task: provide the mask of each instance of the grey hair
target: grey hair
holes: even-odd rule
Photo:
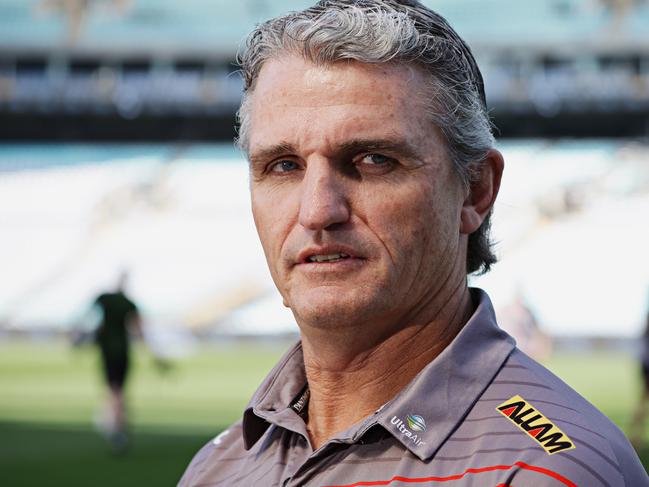
[[[487,110],[482,76],[469,48],[443,17],[414,0],[322,0],[312,7],[269,20],[256,27],[249,35],[238,57],[244,80],[244,95],[238,115],[239,127],[238,145],[247,153],[248,149],[250,124],[250,95],[254,92],[256,80],[263,65],[267,60],[289,54],[297,54],[317,64],[330,64],[344,60],[353,60],[365,63],[410,63],[419,66],[429,77],[430,96],[427,105],[431,122],[439,128],[447,143],[449,156],[460,179],[467,189],[479,177],[488,151],[495,145],[491,124]],[[491,211],[478,230],[469,235],[466,264],[468,273],[487,272],[497,259],[492,251],[489,235]]]

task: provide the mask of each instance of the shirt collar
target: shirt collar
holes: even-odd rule
[[[474,300],[478,305],[473,315],[448,347],[429,364],[392,400],[382,407],[376,415],[377,423],[381,425],[415,455],[424,461],[431,458],[456,427],[461,422],[496,375],[515,346],[514,340],[497,326],[492,304],[484,291],[475,288],[470,290]]]
[[[497,326],[492,305],[486,293],[479,289],[471,289],[472,297],[478,304],[473,315],[448,347],[419,373],[402,391],[366,421],[361,422],[363,431],[368,431],[371,425],[379,424],[419,458],[425,461],[433,455],[466,415],[487,387],[515,346],[514,340]],[[273,422],[296,432],[305,433],[305,426],[294,406],[303,395],[306,382],[301,344],[297,343],[284,356],[261,384],[246,408],[243,419],[243,432],[245,448],[250,450]]]
[[[303,432],[305,426],[298,413],[292,406],[301,399],[307,382],[304,364],[301,342],[297,342],[289,350],[267,376],[256,391],[245,409],[243,417],[243,429],[244,445],[246,449],[250,449],[259,439],[273,422],[293,430]]]

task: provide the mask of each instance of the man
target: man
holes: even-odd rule
[[[633,418],[630,427],[630,438],[634,447],[638,450],[644,448],[645,438],[645,427],[647,416],[649,412],[649,301],[648,303],[645,323],[645,328],[642,337],[641,344],[640,367],[642,378],[642,387],[640,393],[640,398],[633,415]]]
[[[129,370],[129,334],[133,333],[142,336],[139,312],[136,306],[126,295],[124,291],[127,279],[127,274],[121,274],[117,287],[114,292],[104,293],[97,297],[94,304],[101,312],[101,321],[95,333],[96,342],[100,350],[103,372],[109,395],[107,409],[108,415],[105,427],[107,435],[114,450],[121,451],[125,449],[128,444],[126,407],[124,397],[124,386]]]
[[[309,9],[266,22],[251,33],[240,59],[247,87],[240,113],[240,143],[250,162],[253,215],[274,281],[300,327],[301,340],[274,368],[253,397],[241,420],[199,451],[180,482],[180,486],[359,486],[363,485],[586,486],[649,485],[641,463],[620,431],[569,387],[515,348],[514,341],[498,328],[486,293],[468,288],[466,274],[487,269],[495,261],[488,242],[489,217],[500,183],[504,159],[493,147],[481,75],[467,46],[443,19],[414,0],[326,0]]]

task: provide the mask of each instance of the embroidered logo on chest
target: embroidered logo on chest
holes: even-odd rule
[[[500,405],[496,409],[522,430],[541,446],[549,455],[562,451],[574,449],[576,444],[560,429],[531,404],[518,395],[516,395],[511,398]]]
[[[401,434],[411,441],[417,446],[425,445],[425,441],[421,440],[421,435],[415,432],[424,432],[426,429],[425,419],[419,415],[407,415],[405,423],[402,419],[395,416],[391,419],[391,424],[395,426]]]

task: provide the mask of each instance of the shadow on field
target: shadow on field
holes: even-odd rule
[[[0,459],[1,485],[9,487],[54,487],[91,486],[95,487],[162,486],[175,486],[191,458],[214,434],[218,433],[218,428],[207,436],[200,434],[177,434],[165,432],[133,432],[131,444],[127,452],[121,455],[112,454],[106,442],[89,425],[69,426],[0,422]]]

